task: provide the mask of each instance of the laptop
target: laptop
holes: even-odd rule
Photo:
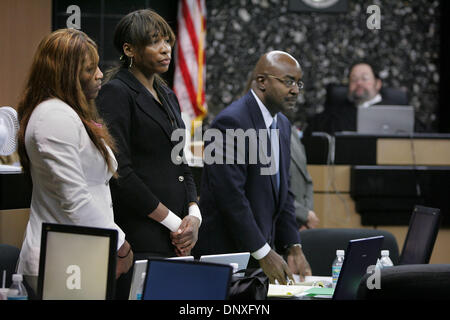
[[[221,264],[207,263],[196,261],[173,260],[167,259],[149,259],[147,265],[146,277],[144,283],[143,300],[227,300],[229,289],[232,273],[232,266]]]
[[[38,283],[38,298],[45,300],[102,300],[114,298],[116,267],[116,255],[118,234],[116,230],[70,225],[43,223],[42,228]]]
[[[358,108],[357,117],[357,132],[364,134],[412,134],[414,131],[414,109],[412,106],[382,105],[377,105],[366,108]]]
[[[425,207],[416,205],[414,209],[411,217],[407,234],[402,251],[399,264],[403,265],[406,264],[428,264],[431,256],[436,238],[438,233],[440,222],[440,210],[435,208]]]
[[[147,259],[145,260],[137,260],[134,262],[132,278],[129,296],[129,300],[142,300],[142,293],[139,289],[143,284],[145,277],[147,266]],[[175,257],[165,258],[172,260],[180,260],[193,261],[195,257],[191,256],[184,256],[180,257]]]
[[[237,263],[238,265],[238,270],[245,270],[247,267],[249,260],[250,256],[250,252],[242,252],[238,253],[219,254],[211,255],[205,255],[201,256],[199,260],[203,262],[208,262],[221,264],[225,264],[229,265],[231,263]]]
[[[334,300],[352,300],[356,299],[358,287],[362,278],[367,272],[367,268],[372,265],[375,266],[380,253],[384,237],[385,236],[377,236],[373,237],[360,239],[350,240],[346,251],[344,260],[332,298]]]

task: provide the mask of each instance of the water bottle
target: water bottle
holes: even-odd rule
[[[244,273],[242,272],[237,273],[235,272],[239,271],[239,264],[237,263],[229,263],[229,265],[233,268],[232,275],[232,276],[239,277],[243,277],[244,275]]]
[[[141,275],[141,281],[137,290],[136,295],[136,300],[142,300],[143,291],[144,285],[146,274],[144,271]]]
[[[337,283],[340,272],[343,264],[345,252],[344,250],[337,250],[336,253],[336,257],[332,265],[332,287],[335,288]]]
[[[28,294],[26,289],[22,282],[23,278],[22,274],[13,274],[12,278],[13,282],[11,286],[8,291],[7,298],[9,300],[28,300]]]
[[[379,267],[382,268],[391,267],[393,266],[393,262],[391,260],[389,256],[389,250],[382,250],[381,253],[381,257],[379,261]]]

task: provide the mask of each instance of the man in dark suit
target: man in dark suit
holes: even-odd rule
[[[335,101],[328,99],[325,104],[325,110],[314,118],[308,131],[320,131],[332,134],[341,131],[356,131],[356,125],[357,113],[359,108],[367,108],[376,105],[404,104],[408,101],[399,101],[393,100],[389,97],[383,95],[381,90],[382,86],[382,80],[378,77],[378,73],[374,71],[373,66],[365,62],[361,62],[353,65],[350,70],[347,96],[345,100]]]
[[[300,274],[301,278],[306,275],[311,275],[311,269],[302,251],[300,237],[295,218],[294,197],[290,190],[289,168],[290,164],[290,154],[291,124],[282,113],[295,105],[299,91],[304,84],[300,81],[303,73],[298,62],[289,54],[279,51],[273,51],[261,56],[252,74],[251,90],[241,98],[223,110],[212,122],[210,130],[215,130],[221,136],[205,146],[205,163],[202,180],[200,202],[203,220],[199,233],[199,239],[193,251],[197,254],[214,254],[246,251],[251,253],[250,266],[260,266],[272,283],[276,280],[283,285],[288,278],[293,279],[292,273]],[[231,137],[233,132],[238,135],[239,131],[247,134],[247,139],[231,146],[235,152],[229,157],[230,146],[227,139]],[[216,156],[227,153],[227,159],[223,163],[206,161],[212,145]],[[252,161],[252,153],[259,146],[258,161]],[[227,141],[227,146],[222,149],[218,141]],[[286,262],[280,254],[286,254],[287,258]],[[231,141],[235,142],[240,139],[235,136]],[[261,154],[264,149],[269,152]],[[271,156],[269,160],[264,155]]]

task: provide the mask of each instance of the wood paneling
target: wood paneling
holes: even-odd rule
[[[0,0],[0,106],[7,105],[15,108],[22,92],[29,68],[31,65],[33,56],[38,44],[44,36],[51,32],[51,20],[52,0]]]
[[[29,219],[29,215],[30,209],[16,209],[14,210],[0,210],[0,243],[12,245],[21,248],[27,224]]]
[[[414,164],[419,165],[439,165],[446,166],[450,165],[450,139],[377,139],[377,165],[410,165]]]

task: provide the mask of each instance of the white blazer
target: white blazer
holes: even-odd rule
[[[79,225],[104,228],[117,230],[119,235],[117,249],[121,247],[125,239],[125,234],[114,221],[109,181],[112,175],[107,166],[102,156],[89,137],[79,117],[71,107],[59,99],[49,99],[39,104],[32,113],[25,134],[25,147],[30,160],[30,168],[33,185],[29,220],[19,259],[18,273],[34,276],[38,275],[41,233],[42,222]],[[115,168],[117,168],[117,163],[112,152],[108,147],[109,152],[114,161]]]

